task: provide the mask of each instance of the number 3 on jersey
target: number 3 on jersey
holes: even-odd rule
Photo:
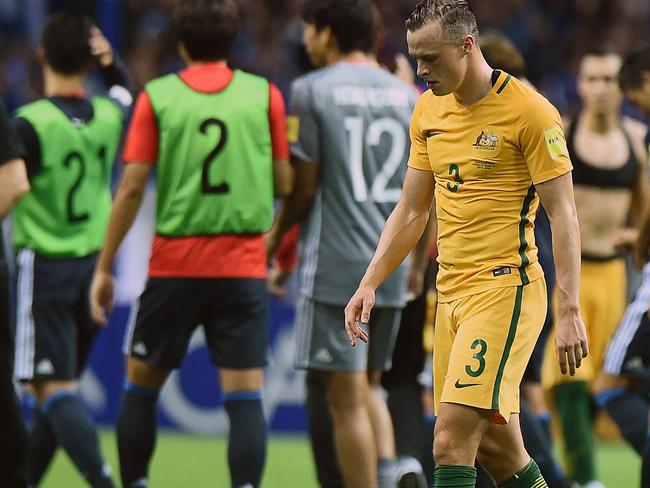
[[[453,186],[450,182],[447,182],[447,189],[455,194],[458,190],[460,185],[464,183],[464,180],[460,176],[460,170],[457,164],[451,164],[449,168],[449,175],[454,177],[454,182]]]
[[[344,119],[345,128],[349,135],[349,156],[348,160],[350,167],[354,198],[359,202],[366,202],[369,198],[376,203],[390,203],[399,201],[401,188],[388,188],[388,185],[401,165],[406,147],[406,137],[405,130],[402,124],[396,120],[388,117],[377,119],[370,123],[364,136],[363,117],[351,116]],[[385,159],[381,168],[375,177],[369,192],[363,169],[364,150],[365,146],[374,147],[378,146],[384,133],[390,134],[391,144],[389,154]]]

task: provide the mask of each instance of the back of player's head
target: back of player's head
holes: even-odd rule
[[[236,37],[239,31],[239,15],[237,7],[233,0],[177,0],[173,17],[174,28],[188,55],[195,61],[208,61],[225,59],[229,56]]]
[[[302,15],[305,22],[314,25],[318,31],[329,26],[336,39],[338,48],[343,55],[355,51],[372,52],[376,37],[375,24],[372,7],[370,0],[305,0],[302,9]]]
[[[510,39],[503,34],[497,31],[490,31],[481,35],[480,48],[486,60],[491,67],[501,69],[516,77],[521,77],[525,76],[526,68],[526,63],[520,51]]]
[[[417,5],[405,23],[408,31],[415,32],[430,23],[439,22],[443,28],[445,33],[455,40],[461,40],[464,36],[471,35],[478,41],[479,32],[476,18],[469,4],[466,0],[422,0]]]
[[[619,75],[619,81],[623,91],[638,89],[642,87],[650,72],[650,47],[634,51],[625,57]]]
[[[45,62],[56,72],[66,75],[74,75],[82,73],[89,69],[93,60],[89,43],[93,21],[84,14],[69,12],[59,12],[49,17],[43,31],[41,42]]]

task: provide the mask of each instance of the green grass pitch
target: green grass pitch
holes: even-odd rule
[[[193,437],[164,431],[159,433],[157,446],[152,465],[150,483],[151,488],[228,488],[229,480],[226,465],[226,441],[222,438]],[[302,436],[276,436],[270,438],[263,488],[317,488],[311,454],[306,438]],[[635,488],[639,486],[640,459],[624,444],[598,444],[598,467],[602,480],[608,488]],[[87,488],[63,452],[59,452],[47,476],[41,486],[45,488]],[[103,452],[115,471],[115,480],[117,481],[117,457],[115,439],[112,432],[104,431],[101,436]]]

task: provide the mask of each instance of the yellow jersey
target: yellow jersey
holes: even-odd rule
[[[539,202],[534,186],[570,172],[572,168],[568,153],[560,115],[551,103],[532,88],[506,73],[501,72],[489,93],[481,100],[468,106],[461,105],[453,94],[437,98],[429,89],[421,96],[415,108],[410,127],[411,147],[409,166],[416,169],[432,171],[435,179],[435,200],[438,223],[438,254],[439,270],[437,281],[440,302],[447,302],[500,287],[524,285],[544,276],[538,261],[534,237],[534,221]]]

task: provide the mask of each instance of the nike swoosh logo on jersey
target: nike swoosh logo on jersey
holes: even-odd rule
[[[443,132],[439,131],[429,131],[427,134],[427,138],[433,137],[434,136],[443,134]]]
[[[475,386],[482,385],[479,383],[460,383],[460,380],[457,380],[454,386],[459,389]]]

